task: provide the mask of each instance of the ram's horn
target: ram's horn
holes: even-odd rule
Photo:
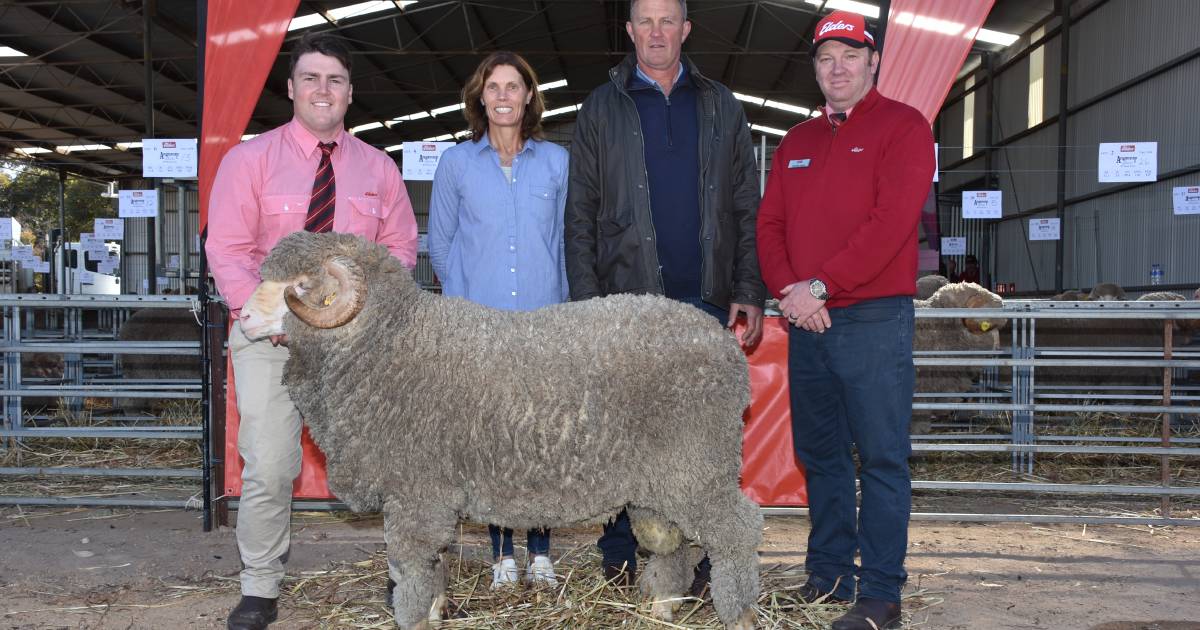
[[[326,329],[343,326],[357,316],[365,304],[367,296],[367,288],[361,268],[349,258],[340,256],[325,261],[324,271],[337,280],[337,287],[335,292],[326,298],[326,305],[314,308],[302,300],[293,287],[289,286],[285,290],[285,301],[290,310],[302,321],[315,328]]]

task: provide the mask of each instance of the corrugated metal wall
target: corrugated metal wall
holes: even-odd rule
[[[1191,54],[1192,58],[1072,113],[1067,124],[1066,198],[1068,203],[1063,224],[1064,288],[1083,288],[1108,280],[1130,287],[1149,284],[1150,264],[1163,265],[1166,284],[1200,285],[1200,216],[1175,216],[1172,211],[1172,186],[1200,185],[1200,125],[1195,124],[1195,91],[1200,82],[1200,41],[1194,31],[1200,20],[1200,2],[1189,0],[1157,0],[1150,2],[1107,1],[1088,12],[1095,2],[1074,2],[1071,13],[1083,16],[1071,25],[1068,103],[1075,108],[1150,71]],[[1027,56],[1011,63],[995,76],[995,96],[989,96],[985,67],[976,71],[976,121],[983,120],[987,99],[994,99],[993,138],[992,166],[1004,196],[1004,219],[997,221],[962,221],[958,192],[981,184],[984,173],[985,130],[976,129],[976,156],[959,164],[964,104],[952,99],[940,114],[937,129],[942,147],[941,176],[939,206],[943,234],[969,236],[968,249],[994,270],[993,281],[1016,282],[1019,291],[1054,289],[1056,243],[1028,240],[1028,220],[1055,216],[1053,209],[1017,216],[1056,203],[1058,126],[1055,122],[1015,140],[1009,139],[1027,129],[1029,61]],[[1099,142],[1157,141],[1159,181],[1114,193],[1120,186],[1096,181]],[[1044,117],[1048,121],[1058,114],[1061,35],[1055,35],[1045,44]],[[1163,174],[1183,169],[1199,171],[1166,179]],[[1023,50],[1018,46],[1003,56],[1016,59]],[[1054,29],[1059,20],[1052,17],[1046,30]],[[962,80],[950,93],[962,94]]]

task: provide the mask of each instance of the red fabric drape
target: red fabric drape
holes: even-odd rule
[[[765,321],[763,340],[747,355],[750,368],[752,401],[744,416],[742,487],[744,493],[760,505],[775,506],[807,506],[807,497],[803,471],[799,469],[795,460],[791,436],[787,373],[787,324],[781,317],[768,317]],[[301,473],[292,487],[296,498],[332,498],[326,483],[325,459],[305,429],[302,439],[303,459]],[[232,379],[229,379],[225,452],[225,495],[240,496],[242,462],[237,451],[236,440],[239,425]],[[739,325],[734,331],[740,336],[743,327]]]
[[[994,0],[892,0],[886,31],[885,49],[878,84],[879,91],[886,96],[908,104],[919,110],[932,124],[974,40],[974,35],[991,10]]]
[[[199,180],[200,211],[199,228],[202,234],[207,224],[209,194],[219,165],[226,152],[240,141],[281,45],[291,19],[295,14],[299,0],[211,0],[208,4],[205,55],[203,117],[200,143]]]

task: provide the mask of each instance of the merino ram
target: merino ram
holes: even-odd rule
[[[713,605],[726,628],[753,628],[759,585],[757,552],[763,522],[757,508],[739,489],[742,413],[749,401],[748,365],[733,336],[700,310],[661,297],[623,295],[553,306],[531,312],[507,312],[424,292],[386,249],[350,235],[296,233],[281,240],[262,264],[262,281],[242,311],[242,327],[251,339],[287,333],[291,355],[283,378],[315,441],[327,455],[329,488],[354,511],[383,511],[386,548],[396,586],[393,592],[396,623],[404,628],[423,628],[439,613],[447,578],[440,552],[452,542],[459,519],[520,529],[602,524],[627,507],[652,558],[641,580],[642,591],[657,601],[652,612],[668,620],[692,577],[684,537],[700,545],[711,557]],[[648,531],[663,532],[659,542]]]

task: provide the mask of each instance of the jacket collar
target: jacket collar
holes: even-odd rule
[[[882,99],[882,97],[874,85],[862,99],[848,110],[847,122],[873,109]],[[827,104],[822,106],[822,111],[825,115],[826,123],[832,125],[829,121],[829,115],[832,113]]]
[[[296,144],[302,155],[306,157],[312,157],[317,150],[317,146],[320,141],[310,132],[294,117],[287,125],[287,132]],[[345,147],[347,143],[347,132],[343,128],[334,140],[339,147]]]
[[[490,143],[490,137],[485,130],[479,139],[474,139],[470,140],[473,148],[476,153],[481,153],[487,150],[494,150]],[[528,152],[536,155],[536,145],[537,141],[533,138],[527,138],[524,142],[522,149],[517,154]]]
[[[635,53],[630,53],[617,65],[611,68],[609,72],[610,79],[620,91],[627,92],[631,79],[636,73],[637,62]],[[707,89],[710,81],[704,77],[686,55],[682,55],[681,61],[686,69],[686,75],[693,81],[693,85],[701,89]]]

